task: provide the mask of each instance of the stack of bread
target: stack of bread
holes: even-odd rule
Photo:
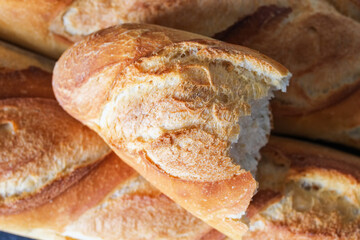
[[[36,239],[98,240],[115,239],[133,240],[172,239],[206,240],[243,239],[360,239],[360,17],[360,5],[357,1],[317,0],[228,0],[224,1],[210,0],[125,0],[23,1],[0,1],[0,38],[8,43],[0,42],[0,230]]]

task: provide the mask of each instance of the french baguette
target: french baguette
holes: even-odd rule
[[[249,49],[227,44],[194,34],[153,25],[135,24],[125,24],[99,31],[76,44],[64,53],[55,66],[53,81],[55,96],[67,112],[100,134],[114,151],[126,162],[155,186],[183,207],[212,226],[238,240],[247,229],[242,217],[256,188],[256,183],[251,174],[255,172],[259,150],[266,143],[270,128],[270,115],[267,103],[274,90],[280,89],[284,90],[290,76],[289,72],[279,64],[264,56]]]
[[[200,220],[194,217],[155,188],[131,168],[112,153],[108,156],[83,178],[79,180],[72,186],[52,200],[40,206],[23,211],[16,214],[6,215],[0,215],[0,230],[37,239],[50,240],[84,240],[91,239],[114,240],[144,240],[163,239],[200,240],[224,240],[225,236],[216,231]]]
[[[99,159],[101,159],[111,151],[100,137],[64,112],[54,98],[51,86],[51,81],[53,61],[38,56],[4,43],[0,41],[0,157],[1,161],[0,168],[0,214],[11,214],[41,205],[55,197],[72,185],[89,171]],[[76,149],[77,144],[83,148]]]
[[[0,38],[5,39],[57,59],[64,50],[74,42],[91,33],[110,26],[123,23],[151,23],[211,36],[229,27],[241,17],[252,12],[259,3],[265,1],[231,0],[220,1],[216,0],[134,0],[130,1],[124,0],[11,0],[0,0]],[[277,3],[280,0],[265,0]]]
[[[360,158],[325,147],[300,141],[272,136],[268,144],[261,151],[262,157],[258,168],[257,179],[259,183],[259,190],[253,199],[246,216],[250,219],[250,231],[244,236],[244,240],[267,239],[326,240],[355,240],[360,238]]]
[[[5,94],[0,93],[0,190],[4,193],[1,197],[0,218],[0,230],[36,239],[50,240],[125,239],[132,240],[157,239],[224,240],[225,236],[193,216],[168,198],[112,153],[105,156],[109,150],[102,140],[90,130],[66,114],[53,99],[53,95],[43,93],[52,91],[50,82],[51,78],[52,62],[48,60],[6,44],[0,44],[0,71],[14,74],[0,75],[0,82]],[[40,78],[26,73],[26,69],[33,69],[50,75],[50,78]],[[21,85],[13,88],[15,81],[18,85],[20,77]],[[17,184],[24,178],[26,184]],[[10,190],[18,192],[12,195],[8,194]],[[15,74],[21,70],[22,74]]]
[[[282,134],[293,135],[339,143],[360,149],[360,75],[360,23],[342,15],[325,1],[305,0],[307,1],[288,1],[288,5],[272,5],[260,8],[253,14],[245,18],[225,31],[215,36],[220,39],[232,43],[243,45],[257,50],[273,58],[288,67],[294,76],[286,93],[277,92],[271,105],[274,118],[274,131]]]
[[[333,239],[358,239],[360,218],[358,210],[360,206],[359,197],[359,158],[327,148],[304,142],[272,136],[266,146],[261,150],[262,158],[257,175],[260,185],[260,189],[253,199],[246,214],[250,222],[250,231],[245,234],[243,240],[268,239],[316,239],[320,240]],[[52,201],[39,207],[13,215],[0,216],[0,228],[14,233],[39,239],[157,239],[200,239],[204,240],[217,239],[225,239],[225,237],[189,215],[148,183],[112,153],[86,176]],[[158,209],[152,207],[160,205]],[[155,210],[156,214],[150,214]]]
[[[0,0],[0,38],[20,45],[56,59],[72,44],[89,34],[116,24],[129,23],[142,23],[155,24],[196,33],[207,36],[211,36],[226,29],[243,17],[253,12],[260,6],[270,4],[277,4],[289,1],[290,0],[227,0],[223,1],[213,0],[135,0],[129,1],[123,0],[26,0]]]
[[[31,53],[4,42],[0,41],[0,99],[16,97],[32,97],[55,98],[53,93],[51,84],[52,74],[52,70],[55,64],[55,62],[49,59]]]
[[[78,122],[63,111],[55,100],[49,99],[13,98],[0,100],[0,157],[1,161],[0,184],[0,214],[7,214],[21,211],[28,208],[38,206],[50,200],[62,192],[87,173],[95,163],[109,153],[109,149],[99,136]]]

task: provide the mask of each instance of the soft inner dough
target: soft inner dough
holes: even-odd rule
[[[253,176],[255,176],[258,160],[260,156],[259,150],[267,143],[268,137],[270,133],[271,128],[271,124],[270,119],[271,113],[269,109],[269,101],[271,94],[268,96],[256,101],[250,101],[251,109],[251,115],[247,116],[243,116],[239,118],[240,132],[239,137],[237,142],[232,144],[230,151],[230,155],[235,161],[238,164],[243,168],[251,172]]]

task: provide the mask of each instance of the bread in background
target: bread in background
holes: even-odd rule
[[[27,210],[17,214],[0,216],[0,229],[12,233],[43,240],[56,239],[62,240],[75,239],[97,239],[116,240],[120,239],[129,240],[144,239],[148,240],[157,239],[208,240],[208,239],[219,240],[225,239],[224,235],[217,232],[209,226],[193,216],[172,201],[158,190],[152,186],[116,156],[113,152],[102,161],[87,175],[54,199],[38,207]]]
[[[319,139],[342,144],[360,149],[360,56],[359,52],[360,46],[360,23],[339,13],[325,1],[310,1],[290,1],[286,4],[272,5],[259,8],[255,13],[246,17],[225,31],[216,35],[220,39],[232,43],[243,45],[257,50],[273,58],[288,67],[293,74],[287,93],[275,92],[275,98],[272,102],[272,110],[274,117],[274,131],[282,134],[293,135],[315,139]]]
[[[326,0],[330,3],[340,12],[345,15],[355,19],[355,20],[360,21],[360,2],[357,0]]]
[[[24,50],[7,43],[0,41],[0,99],[18,97],[31,97],[54,98],[51,82],[52,78],[52,72],[55,62],[46,58]]]
[[[230,26],[242,16],[252,12],[261,1],[225,0],[227,1],[209,0],[205,1],[199,0],[134,0],[130,1],[122,0],[71,0],[67,1],[55,0],[1,0],[0,5],[0,38],[5,39],[54,58],[58,58],[64,50],[74,42],[93,32],[118,24],[127,23],[148,23],[171,27],[210,36],[225,29]],[[266,1],[277,2],[281,0],[265,0]]]
[[[253,199],[247,213],[250,220],[250,231],[245,235],[244,240],[267,239],[338,240],[354,240],[360,238],[360,157],[351,155],[325,147],[292,139],[272,136],[267,146],[262,149],[262,159],[259,164],[257,179],[259,183],[259,190]]]

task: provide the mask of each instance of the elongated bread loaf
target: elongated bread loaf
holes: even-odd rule
[[[249,232],[245,235],[244,240],[257,239],[266,239],[339,240],[355,240],[360,238],[360,158],[324,147],[304,142],[292,140],[287,138],[271,137],[269,143],[262,150],[262,159],[259,165],[257,176],[259,183],[259,190],[255,196],[248,210],[247,215],[251,220]]]
[[[275,132],[325,140],[339,143],[354,147],[360,148],[360,107],[359,103],[360,95],[360,23],[344,16],[339,13],[325,1],[289,1],[288,6],[282,5],[273,5],[260,8],[253,14],[245,18],[221,34],[217,34],[218,38],[228,42],[248,46],[272,57],[289,68],[294,76],[286,93],[276,93],[272,106],[274,117]]]
[[[261,150],[262,158],[257,176],[261,188],[253,199],[247,212],[247,216],[250,220],[250,230],[242,239],[250,239],[356,239],[359,235],[359,171],[359,158],[320,146],[286,138],[271,137],[269,143]],[[39,239],[142,239],[225,239],[225,237],[190,215],[154,188],[112,153],[88,175],[52,201],[39,207],[14,215],[0,216],[0,229]]]
[[[52,70],[55,63],[56,62],[20,49],[4,42],[0,41],[0,99],[16,97],[35,97],[54,98],[51,84]]]
[[[111,151],[100,137],[64,112],[54,99],[51,87],[51,74],[54,62],[1,42],[0,47],[0,186],[0,215],[9,214],[42,205],[58,195],[81,178],[101,159]]]
[[[0,170],[0,214],[7,214],[16,212],[45,203],[59,194],[87,173],[95,163],[109,153],[109,149],[99,136],[78,122],[63,111],[55,100],[51,99],[12,98],[0,100],[0,157],[1,161]]]
[[[255,173],[259,149],[266,143],[270,128],[268,102],[273,90],[284,89],[290,76],[285,68],[268,58],[249,49],[227,44],[197,35],[153,25],[125,24],[100,31],[80,42],[66,52],[57,63],[54,71],[53,84],[56,97],[66,111],[99,133],[120,157],[154,185],[190,212],[216,228],[234,238],[238,238],[248,229],[241,219],[257,186],[250,172]]]
[[[222,240],[226,237],[193,216],[160,192],[112,153],[104,157],[109,151],[103,141],[90,130],[66,114],[52,98],[52,94],[43,94],[51,91],[50,79],[23,73],[27,69],[33,69],[51,75],[51,62],[6,44],[0,46],[0,67],[5,72],[14,74],[0,75],[0,84],[6,91],[0,93],[0,127],[0,183],[1,189],[0,230],[37,239],[51,240],[92,239],[126,239],[130,240],[143,239],[159,239]],[[22,84],[13,89],[14,82],[18,82],[20,78]],[[21,74],[16,73],[23,70]]]
[[[124,163],[114,154],[110,154],[86,176],[56,198],[38,207],[26,210],[17,214],[7,215],[0,215],[0,230],[38,239],[48,240],[73,239],[80,240],[93,239],[116,240],[120,239],[127,240],[177,239],[186,240],[223,240],[225,237],[200,220],[194,217],[172,201],[151,185],[131,168]]]
[[[95,31],[121,23],[151,23],[184,30],[210,36],[225,29],[230,26],[242,16],[251,13],[260,2],[265,1],[231,0],[220,1],[216,0],[135,0],[129,1],[123,0],[12,0],[1,0],[0,5],[0,37],[55,58],[59,57],[62,52],[75,41]],[[280,0],[270,0],[275,3]]]

